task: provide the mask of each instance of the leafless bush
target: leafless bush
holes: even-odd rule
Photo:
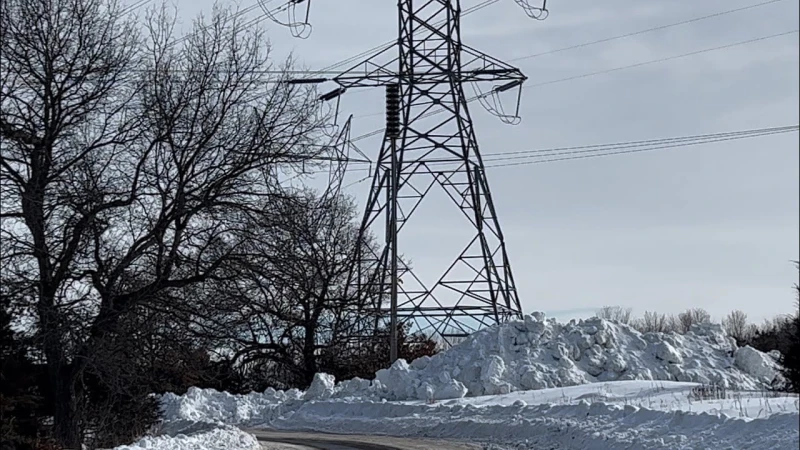
[[[634,328],[643,333],[652,332],[666,332],[671,331],[671,325],[666,314],[654,312],[655,311],[645,311],[643,317],[633,321]]]
[[[604,306],[596,312],[597,318],[613,321],[624,324],[631,324],[632,308],[624,308],[620,306]]]
[[[733,337],[740,346],[751,339],[756,328],[747,322],[747,316],[742,310],[734,310],[723,319],[722,324],[729,336]]]
[[[696,308],[692,309],[688,309],[677,316],[676,331],[682,334],[688,333],[691,329],[693,325],[699,324],[710,323],[711,317],[708,312],[701,308]]]

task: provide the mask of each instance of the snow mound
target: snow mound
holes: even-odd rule
[[[537,312],[523,318],[474,333],[462,343],[432,357],[422,357],[409,363],[401,359],[388,368],[378,371],[374,380],[353,379],[337,383],[332,375],[319,373],[305,393],[297,390],[281,391],[270,389],[264,392],[238,396],[212,390],[190,389],[185,396],[166,395],[161,399],[167,417],[194,420],[210,420],[239,424],[275,417],[306,401],[347,400],[383,401],[426,400],[431,401],[570,386],[599,382],[638,380],[654,380],[714,384],[729,390],[760,390],[781,379],[776,355],[763,353],[750,347],[738,348],[734,339],[726,334],[720,324],[695,325],[685,336],[674,333],[641,333],[626,325],[595,318],[561,324]]]
[[[779,381],[783,378],[779,373],[780,368],[776,361],[776,356],[761,352],[749,346],[736,349],[734,359],[734,365],[741,370],[751,376],[756,378],[765,384],[770,384],[777,380]]]
[[[490,442],[522,448],[606,449],[721,448],[798,448],[797,422],[800,400],[795,396],[771,397],[760,390],[781,379],[778,353],[765,354],[750,347],[739,348],[718,324],[696,326],[684,336],[672,333],[640,333],[628,326],[595,318],[561,324],[536,312],[524,318],[477,332],[460,344],[434,356],[408,361],[398,360],[391,367],[378,371],[374,380],[353,379],[337,383],[332,375],[317,374],[308,390],[275,391],[235,395],[208,389],[191,389],[183,396],[167,394],[161,398],[166,424],[161,434],[116,450],[175,450],[214,449],[251,450],[258,448],[253,437],[234,429],[230,425],[358,433],[435,437]],[[731,396],[723,398],[696,398],[698,383],[719,385]]]
[[[244,395],[238,395],[225,392],[220,392],[213,389],[202,389],[191,387],[184,396],[167,393],[161,397],[161,408],[165,419],[169,421],[181,420],[225,423],[230,424],[248,424],[254,422],[261,422],[266,419],[280,414],[284,406],[300,401],[303,394],[300,390],[278,391],[270,388],[261,393],[254,392]]]
[[[537,312],[518,320],[477,332],[460,344],[432,357],[424,357],[409,363],[399,360],[389,368],[377,372],[375,381],[369,384],[360,379],[357,386],[347,382],[334,386],[329,398],[360,397],[370,399],[402,400],[443,399],[508,393],[514,391],[562,387],[597,382],[624,380],[658,380],[717,384],[727,389],[762,389],[779,377],[774,357],[748,347],[740,349],[719,324],[706,324],[695,326],[685,335],[670,333],[641,333],[626,325],[595,318],[561,324]]]
[[[219,423],[184,421],[178,421],[166,422],[158,435],[145,437],[133,444],[116,447],[114,450],[139,450],[143,449],[154,450],[257,450],[261,448],[255,436],[242,431],[235,427]]]
[[[335,384],[335,376],[323,373],[316,373],[312,382],[308,389],[303,396],[303,400],[323,400],[329,398],[333,395]]]

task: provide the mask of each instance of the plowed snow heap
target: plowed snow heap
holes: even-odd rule
[[[673,333],[641,333],[626,325],[595,318],[561,324],[552,319],[545,320],[544,313],[536,312],[524,318],[475,333],[459,345],[432,357],[423,357],[409,363],[399,359],[391,368],[379,371],[373,381],[355,379],[336,384],[331,376],[319,374],[305,396],[306,400],[329,398],[362,397],[391,400],[442,399],[505,393],[513,391],[558,387],[596,382],[622,380],[656,380],[713,383],[728,389],[763,389],[780,378],[775,354],[766,354],[749,347],[738,348],[734,339],[728,336],[719,324],[696,325],[685,336]]]
[[[233,395],[212,390],[191,388],[185,395],[164,394],[161,400],[167,417],[191,420],[210,420],[233,423],[263,422],[299,408],[306,402],[331,399],[364,401],[446,399],[619,380],[656,380],[697,382],[718,385],[727,389],[764,389],[780,379],[777,353],[766,354],[749,347],[738,348],[734,339],[728,336],[720,325],[708,324],[696,326],[687,334],[663,333],[641,333],[628,326],[595,318],[561,324],[537,312],[524,318],[475,333],[459,345],[432,357],[422,357],[409,363],[400,359],[390,368],[378,371],[375,380],[355,379],[337,383],[332,375],[318,373],[309,389],[304,392],[294,389],[285,392],[269,389],[263,393]]]

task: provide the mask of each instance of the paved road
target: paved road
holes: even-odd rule
[[[265,450],[432,450],[480,450],[479,446],[460,442],[426,439],[414,439],[383,436],[344,435],[310,432],[294,432],[263,430],[245,430],[258,438]]]

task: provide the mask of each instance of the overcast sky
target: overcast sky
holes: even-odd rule
[[[560,319],[588,316],[603,304],[631,307],[638,316],[648,309],[672,313],[691,307],[704,307],[717,319],[733,309],[743,309],[753,322],[794,309],[793,283],[797,282],[798,236],[798,133],[611,157],[488,169],[489,181],[503,228],[524,311],[541,310]],[[521,125],[507,126],[472,103],[471,107],[482,154],[498,152],[608,143],[798,124],[798,33],[783,36],[659,63],[525,89],[522,96]],[[463,42],[504,61],[759,3],[755,0],[678,0],[669,2],[633,0],[548,2],[551,15],[546,21],[530,20],[512,0],[502,0],[462,20]],[[798,1],[785,0],[747,10],[604,43],[513,62],[536,84],[701,50],[798,29]],[[306,68],[319,69],[396,37],[396,1],[387,0],[313,0],[311,16],[314,31],[307,40],[293,39],[287,29],[269,24],[269,37],[280,57],[291,52]],[[414,218],[420,228],[400,244],[419,272],[440,271],[437,258],[452,254],[452,240],[460,223],[446,214],[434,197]],[[356,116],[383,111],[383,90],[346,94],[342,100],[342,113]],[[181,17],[188,22],[197,12],[210,10],[211,0],[176,0]],[[354,136],[382,127],[382,115],[354,119]],[[380,137],[358,143],[368,156],[376,158]],[[360,202],[367,196],[367,181],[347,188]],[[347,182],[358,181],[364,174],[353,173]],[[462,0],[464,9],[480,0]],[[241,7],[249,7],[251,0],[240,0]]]

